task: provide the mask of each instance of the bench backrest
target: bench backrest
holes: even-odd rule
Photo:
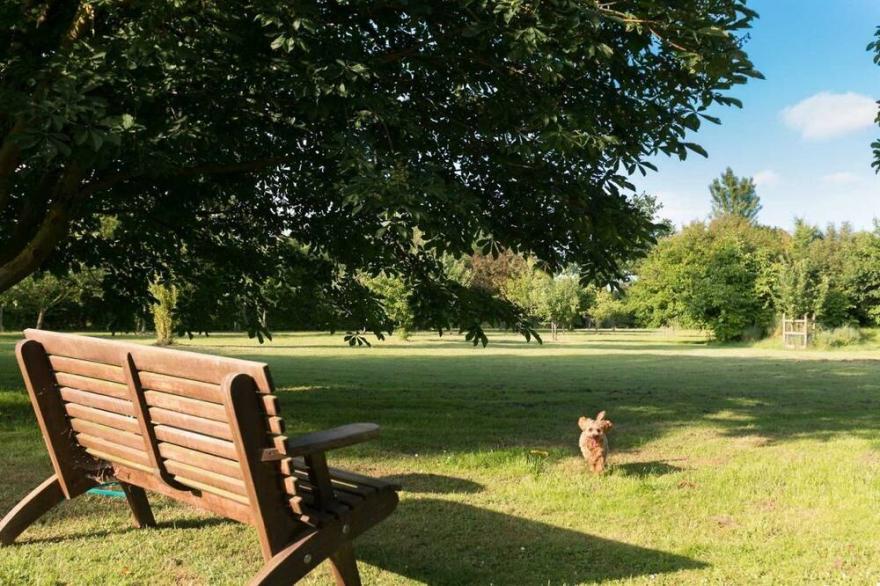
[[[27,330],[17,353],[54,466],[68,498],[95,480],[82,471],[108,471],[121,481],[159,492],[222,515],[259,526],[264,534],[266,509],[273,508],[272,515],[285,518],[277,530],[286,532],[301,519],[290,506],[295,500],[296,484],[289,459],[282,460],[285,444],[284,429],[267,364],[262,363],[41,330]],[[278,462],[262,462],[262,451],[274,449],[280,452]],[[240,406],[231,405],[230,385],[245,386],[237,390]]]

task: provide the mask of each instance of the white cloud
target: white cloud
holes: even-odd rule
[[[822,176],[821,181],[826,184],[843,186],[846,185],[853,185],[862,181],[862,177],[850,172],[835,172]]]
[[[781,176],[776,172],[770,169],[765,169],[754,174],[753,179],[756,186],[763,187],[776,185],[781,181]]]
[[[877,115],[877,104],[874,99],[868,96],[852,92],[838,94],[826,92],[821,92],[805,99],[792,106],[786,107],[781,114],[786,125],[802,134],[803,138],[813,140],[830,139],[872,126]]]

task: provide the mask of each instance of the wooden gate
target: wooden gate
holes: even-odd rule
[[[785,348],[807,348],[812,340],[813,334],[815,327],[815,318],[805,315],[800,319],[790,319],[783,313],[782,322],[782,329],[783,343]]]

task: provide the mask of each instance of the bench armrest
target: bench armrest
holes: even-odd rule
[[[354,423],[289,439],[286,443],[287,456],[291,457],[304,456],[333,449],[345,447],[372,439],[379,435],[379,426],[372,423]]]

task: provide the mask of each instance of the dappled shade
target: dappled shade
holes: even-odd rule
[[[426,584],[543,584],[578,583],[626,578],[706,567],[706,563],[682,556],[632,545],[464,504],[434,499],[404,501],[375,543],[366,543],[360,548],[362,560],[386,570]],[[435,543],[454,544],[451,549],[438,550]]]

